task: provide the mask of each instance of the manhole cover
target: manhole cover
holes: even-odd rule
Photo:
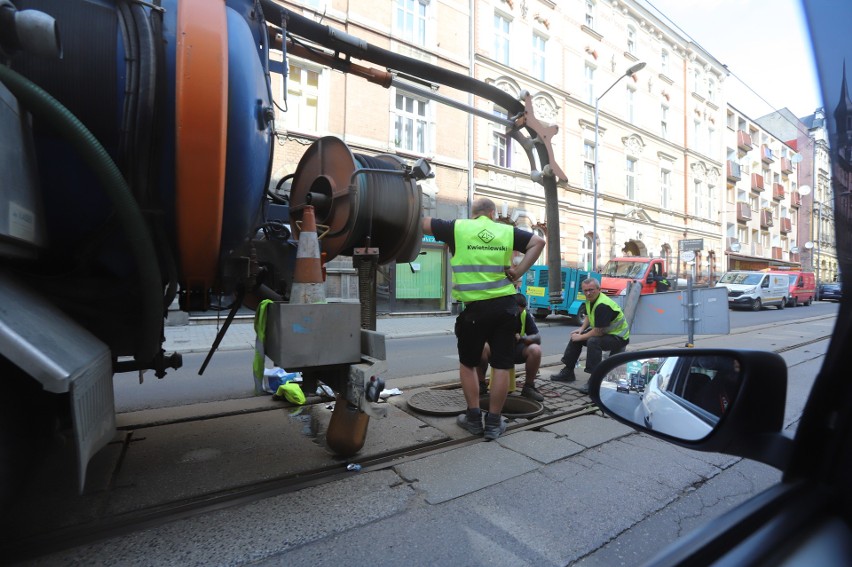
[[[411,409],[420,413],[439,416],[460,414],[466,410],[466,403],[462,389],[452,390],[427,390],[413,394],[408,400],[408,404]],[[539,402],[514,395],[509,395],[504,404],[502,414],[509,418],[532,418],[544,412],[544,406]],[[489,395],[480,397],[480,407],[487,411],[489,406]]]
[[[412,410],[422,413],[432,415],[454,415],[459,414],[465,411],[467,406],[463,393],[461,389],[453,390],[428,390],[416,393],[409,398],[408,403]]]

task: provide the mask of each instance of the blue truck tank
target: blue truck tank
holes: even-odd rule
[[[561,267],[562,285],[562,301],[557,304],[550,304],[549,299],[549,271],[547,266],[541,265],[531,266],[525,276],[520,291],[527,297],[528,307],[537,319],[542,319],[551,313],[573,317],[579,322],[585,318],[584,295],[581,290],[581,282],[590,276],[601,282],[601,275],[596,272],[567,267]]]

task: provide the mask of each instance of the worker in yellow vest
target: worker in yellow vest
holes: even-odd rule
[[[488,441],[498,438],[506,429],[501,413],[508,391],[509,370],[514,364],[512,357],[516,331],[517,307],[514,296],[517,290],[514,285],[536,260],[544,249],[545,241],[541,237],[497,221],[496,204],[489,198],[478,198],[472,203],[471,219],[445,220],[426,217],[422,220],[422,232],[448,244],[452,257],[452,296],[466,306],[456,319],[455,332],[460,363],[460,380],[465,397],[467,409],[465,413],[458,416],[457,424],[474,435],[483,434]],[[479,388],[476,370],[486,341],[492,348],[491,364],[494,369],[488,413],[483,421],[479,405]],[[512,263],[513,250],[525,253],[517,265]]]
[[[630,335],[628,323],[621,308],[610,298],[601,292],[599,282],[593,278],[587,278],[581,284],[582,291],[585,296],[586,319],[578,329],[572,332],[561,360],[565,365],[559,373],[551,375],[551,380],[558,382],[572,382],[576,380],[574,369],[584,346],[587,348],[584,372],[591,373],[601,361],[603,350],[612,353],[622,352],[628,343]],[[581,391],[588,391],[581,387]]]

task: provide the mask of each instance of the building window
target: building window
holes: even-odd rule
[[[593,105],[595,104],[595,99],[594,76],[595,68],[587,63],[585,66],[584,76],[585,82],[586,99],[588,104]]]
[[[626,112],[626,118],[630,123],[634,123],[635,117],[636,95],[636,91],[628,86],[626,90],[626,101],[627,105]]]
[[[716,141],[715,128],[708,126],[707,133],[707,155],[715,155],[715,149]]]
[[[661,127],[660,134],[663,138],[667,139],[668,131],[668,116],[669,110],[668,106],[663,104],[660,108],[660,125]]]
[[[670,63],[669,54],[667,50],[663,49],[661,52],[661,70],[662,74],[668,76],[670,75],[670,71],[669,67]]]
[[[494,14],[494,56],[495,60],[505,65],[509,65],[510,61],[510,21],[500,14]]]
[[[584,170],[583,185],[585,189],[592,190],[594,189],[594,143],[585,140],[584,145]]]
[[[544,37],[537,33],[533,33],[532,42],[532,75],[543,82],[545,79],[545,69],[546,47],[547,40]]]
[[[671,199],[671,170],[661,169],[660,174],[660,205],[665,210],[669,210]]]
[[[737,238],[738,242],[742,245],[748,244],[749,242],[748,236],[748,232],[747,228],[738,225],[737,230]]]
[[[708,77],[707,82],[707,99],[712,102],[715,101],[715,93],[716,87],[715,82],[713,78]]]
[[[693,68],[693,92],[700,93],[701,75],[701,70],[697,66]]]
[[[287,109],[286,122],[288,129],[309,132],[315,132],[319,130],[319,86],[320,72],[291,63],[289,67],[289,73],[287,81]]]
[[[637,49],[636,44],[636,31],[634,27],[628,25],[627,34],[627,51],[632,54],[635,54]]]
[[[593,236],[590,232],[583,237],[581,245],[581,269],[588,271],[592,270],[592,256],[593,244],[592,240]]]
[[[706,213],[705,218],[711,221],[716,220],[718,212],[718,204],[715,186],[707,184],[706,189],[707,193],[706,208]]]
[[[426,46],[426,11],[428,2],[424,0],[396,0],[396,21],[397,33],[403,38],[408,41],[421,46]]]
[[[693,123],[692,140],[692,148],[698,151],[702,150],[700,137],[701,129],[701,121],[698,119],[694,119]]]
[[[494,124],[492,132],[492,163],[498,166],[507,168],[511,167],[511,137],[506,134],[505,127],[499,124]],[[500,110],[494,109],[496,115],[506,118],[506,114]]]
[[[704,184],[699,180],[694,180],[694,215],[701,218],[706,218],[704,213],[707,201],[704,195]]]
[[[636,184],[637,160],[629,157],[626,160],[626,195],[627,199],[634,201],[636,200]]]
[[[593,30],[595,26],[595,2],[592,0],[586,0],[585,11],[585,25]]]
[[[397,149],[424,154],[428,152],[430,135],[429,106],[428,101],[416,98],[397,92],[395,97],[394,144]]]

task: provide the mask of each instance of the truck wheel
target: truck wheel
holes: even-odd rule
[[[757,298],[753,301],[752,306],[752,311],[760,311],[762,306],[761,298]]]
[[[537,320],[545,320],[546,318],[550,313],[550,311],[546,309],[541,309],[541,308],[536,310],[534,314],[534,318]]]
[[[786,307],[787,303],[787,299],[785,296],[777,307],[778,310],[782,310]]]
[[[813,301],[813,297],[809,297],[807,301],[806,301],[804,305],[806,306],[810,306],[811,305]]]

